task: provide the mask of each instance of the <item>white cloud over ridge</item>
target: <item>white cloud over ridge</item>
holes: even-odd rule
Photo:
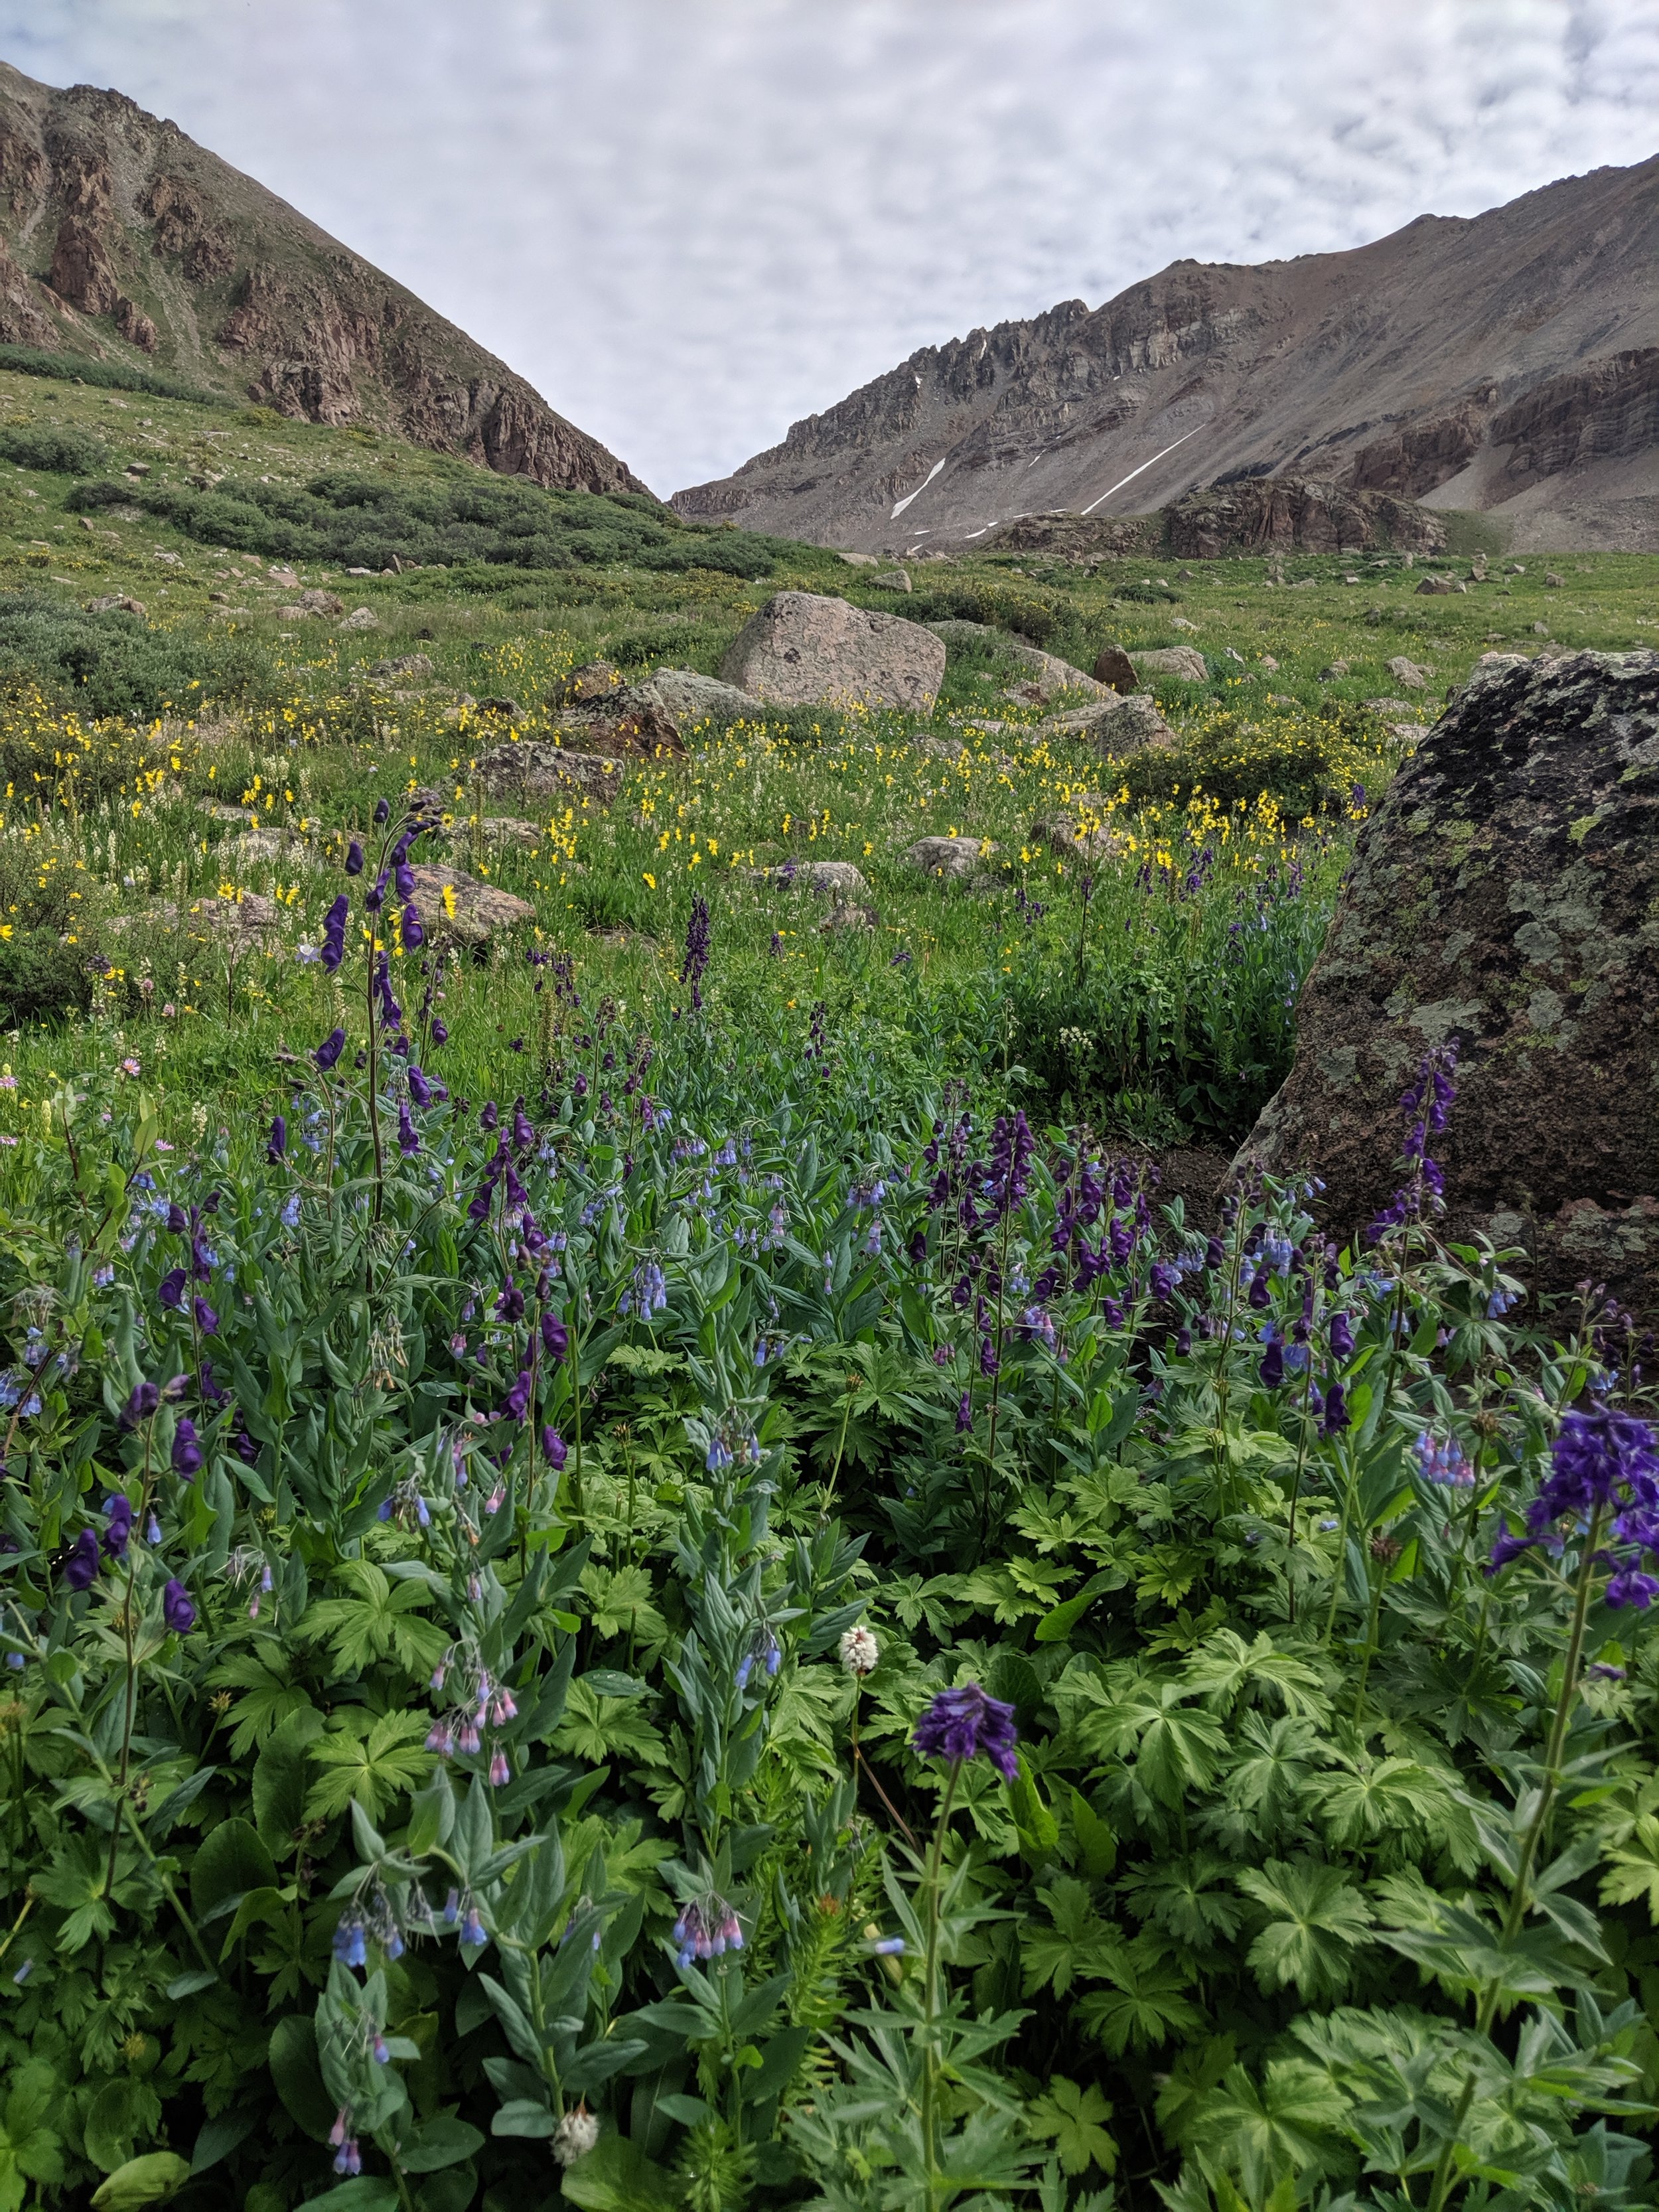
[[[1360,245],[1425,212],[1469,216],[1560,176],[1659,152],[1659,14],[1648,0],[288,0],[275,10],[219,0],[0,0],[0,55],[46,82],[114,84],[252,173],[470,331],[663,492],[721,473],[918,347],[1079,296],[1093,305],[1176,258],[1248,262]]]

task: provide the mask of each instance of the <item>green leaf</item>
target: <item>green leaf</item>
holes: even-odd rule
[[[1233,2065],[1199,2107],[1190,2124],[1190,2141],[1215,2164],[1238,2175],[1249,2202],[1260,2204],[1289,2172],[1322,2165],[1327,2154],[1334,2150],[1348,2110],[1346,2099],[1323,2070],[1304,2059],[1290,2058],[1270,2063],[1259,2091],[1243,2065]]]
[[[613,2136],[603,2137],[592,2150],[565,2171],[562,2185],[564,2197],[586,2212],[677,2212],[682,2197],[672,2177],[629,2138]]]
[[[1304,1998],[1339,1996],[1348,1986],[1352,1949],[1370,1940],[1367,1932],[1374,1914],[1341,1869],[1304,1857],[1294,1863],[1270,1859],[1261,1871],[1247,1870],[1237,1875],[1238,1887],[1266,1909],[1269,1921],[1252,1945],[1248,1958],[1264,1990],[1280,1989],[1293,1982]]]
[[[53,2068],[44,2061],[30,2060],[13,2073],[0,2132],[0,2212],[16,2212],[27,2197],[26,2181],[55,2184],[64,2179],[60,2136],[48,2121],[61,2107],[65,2091]]]
[[[1030,1774],[1024,1749],[1017,1752],[1018,1767],[1016,1780],[1009,1786],[1009,1808],[1015,1822],[1022,1856],[1035,1868],[1042,1868],[1053,1856],[1059,1842],[1059,1823]]]
[[[108,2174],[132,2161],[137,2142],[153,2136],[161,2119],[161,2099],[147,2081],[125,2074],[105,2082],[93,2100],[83,2123],[83,2139],[88,2160]]]
[[[191,2179],[191,2166],[185,2159],[171,2152],[151,2153],[128,2161],[110,2176],[93,2195],[91,2202],[95,2212],[138,2212],[140,2208],[167,2200]]]
[[[1116,1861],[1116,1840],[1109,1824],[1099,1817],[1081,1794],[1073,1789],[1071,1797],[1071,1812],[1073,1832],[1081,1853],[1085,1870],[1091,1881],[1101,1881],[1111,1874]]]
[[[306,2212],[398,2212],[399,2200],[395,2183],[389,2179],[366,2175],[351,2179],[319,2197],[306,2200]]]
[[[289,2114],[303,2130],[319,2142],[325,2142],[336,2116],[336,2108],[324,2083],[318,2057],[314,2021],[310,2014],[291,2014],[278,2021],[270,2039],[268,2065],[279,2097]]]
[[[1026,2124],[1033,2136],[1053,2141],[1062,2167],[1068,2175],[1079,2174],[1092,2163],[1109,2176],[1116,2166],[1117,2146],[1106,2124],[1112,2116],[1113,2106],[1093,2083],[1082,2087],[1063,2076],[1052,2079],[1047,2094],[1027,2108]]]
[[[354,1802],[373,1819],[379,1819],[387,1806],[418,1785],[434,1762],[422,1743],[430,1726],[430,1716],[422,1711],[396,1711],[377,1717],[361,1708],[349,1708],[335,1715],[329,1731],[311,1743],[307,1755],[313,1764],[325,1770],[307,1796],[305,1809],[308,1820],[326,1820],[344,1813]]]
[[[477,2151],[486,2140],[480,2130],[453,2117],[440,2116],[429,2121],[398,2146],[398,2161],[410,2172],[433,2172],[460,2163]]]
[[[547,2106],[527,2099],[513,2099],[504,2103],[498,2109],[492,2122],[492,2133],[496,2136],[535,2138],[551,2137],[559,2124],[556,2117]]]
[[[252,1781],[252,1801],[255,1821],[260,1838],[276,1858],[286,1857],[295,1847],[295,1836],[304,1824],[307,1747],[324,1731],[324,1715],[309,1705],[282,1723],[266,1742],[257,1760]]]
[[[191,1896],[193,1912],[198,1920],[207,1920],[233,1899],[252,1889],[276,1887],[276,1870],[272,1856],[251,1823],[234,1816],[210,1830],[197,1850],[191,1869]]]

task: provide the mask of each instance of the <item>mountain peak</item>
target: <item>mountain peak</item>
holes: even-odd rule
[[[263,403],[291,417],[380,429],[546,486],[642,494],[647,489],[605,447],[558,415],[526,381],[408,291],[283,200],[117,90],[81,84],[58,91],[0,63],[0,343],[165,371],[203,390]]]

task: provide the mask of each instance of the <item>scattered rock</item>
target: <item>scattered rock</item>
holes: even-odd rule
[[[911,579],[905,568],[896,567],[877,573],[869,580],[872,586],[885,588],[910,592],[913,588]]]
[[[1345,659],[1339,659],[1320,671],[1318,680],[1323,682],[1339,680],[1349,674],[1349,663]]]
[[[1152,696],[1143,692],[1046,719],[1038,727],[1041,734],[1064,736],[1085,741],[1107,757],[1123,757],[1149,747],[1171,747],[1177,742],[1176,733],[1162,715]]]
[[[1565,584],[1565,577],[1553,572],[1546,572],[1542,580],[1546,588],[1564,588]]]
[[[1201,683],[1207,680],[1208,671],[1202,653],[1188,645],[1172,647],[1134,653],[1129,655],[1132,663],[1141,673],[1166,674],[1187,681]]]
[[[801,860],[792,857],[778,866],[754,872],[781,884],[831,895],[839,902],[869,898],[870,888],[861,872],[851,862]]]
[[[1432,1149],[1446,1176],[1447,1235],[1526,1245],[1540,1288],[1566,1291],[1588,1276],[1650,1318],[1659,1309],[1659,963],[1655,958],[1659,866],[1659,652],[1581,653],[1552,662],[1481,667],[1395,781],[1365,828],[1330,936],[1299,1000],[1297,1054],[1289,1079],[1263,1114],[1245,1151],[1277,1173],[1309,1170],[1325,1179],[1322,1210],[1331,1228],[1346,1236],[1369,1219],[1398,1182],[1399,1097],[1425,1048],[1455,1036],[1462,1048],[1450,1127]]]
[[[926,875],[956,884],[969,883],[981,874],[985,860],[998,849],[994,843],[970,836],[924,837],[910,847],[902,856],[906,864]]]
[[[1085,793],[1074,794],[1066,806],[1033,822],[1031,840],[1064,858],[1076,860],[1114,859],[1127,848],[1125,839],[1105,824],[1106,801],[1101,794]]]
[[[276,611],[277,620],[291,622],[301,622],[316,618],[314,611],[297,604],[279,607]]]
[[[1041,687],[1042,702],[1068,689],[1097,696],[1111,687],[1102,679],[1092,678],[1057,656],[1051,655],[996,627],[963,620],[946,619],[926,626],[949,644],[988,646],[1017,662],[1026,673],[1025,681]]]
[[[872,932],[879,927],[880,915],[872,907],[859,902],[836,899],[826,918],[819,926],[819,934],[830,935],[848,931]]]
[[[649,698],[641,699],[626,690],[613,695],[603,706],[572,720],[570,726],[586,748],[601,754],[620,757],[654,757],[663,753],[684,754],[685,748],[676,722]]]
[[[1269,476],[1213,485],[1188,495],[1164,509],[1169,546],[1180,556],[1213,558],[1231,551],[1258,553],[1273,547],[1350,555],[1382,543],[1435,551],[1445,544],[1445,526],[1440,517],[1410,500],[1321,480]]]
[[[144,603],[123,594],[106,594],[86,603],[86,611],[94,613],[120,611],[144,617],[147,612]]]
[[[1362,580],[1358,574],[1345,574],[1342,580],[1345,586],[1357,586],[1360,584]]]
[[[496,933],[534,921],[534,908],[528,902],[446,864],[427,862],[414,866],[415,901],[427,931],[471,946],[484,945]],[[453,892],[455,912],[447,913],[443,896],[447,889]]]
[[[1431,666],[1415,664],[1405,656],[1396,656],[1387,662],[1388,671],[1404,686],[1413,689],[1426,688],[1434,672]]]
[[[338,616],[343,612],[343,601],[336,594],[325,589],[315,587],[301,592],[296,603],[299,607],[309,613],[325,616]]]
[[[848,565],[873,567],[879,565],[879,556],[869,553],[852,551],[842,551],[839,556]]]
[[[380,628],[380,619],[367,605],[359,607],[345,617],[337,626],[343,631],[370,631]]]
[[[1259,665],[1263,671],[1268,672],[1278,672],[1280,665],[1275,657],[1269,653],[1261,656]]]
[[[1093,672],[1096,681],[1121,694],[1133,693],[1141,688],[1139,676],[1127,653],[1116,645],[1107,645],[1097,656]]]
[[[1380,697],[1368,700],[1364,702],[1366,710],[1385,720],[1398,716],[1415,717],[1419,710],[1412,702],[1395,698]]]
[[[931,714],[945,673],[945,642],[924,627],[823,595],[787,591],[774,594],[744,627],[722,659],[722,679],[767,701],[793,706],[848,700]]]
[[[404,678],[430,677],[433,672],[433,665],[428,656],[422,653],[414,653],[382,659],[371,665],[367,672],[370,678],[386,681]]]
[[[298,586],[300,580],[298,574],[290,568],[282,565],[275,565],[269,568],[268,574],[274,582],[284,586]]]
[[[624,784],[625,772],[618,762],[550,744],[526,744],[501,745],[478,757],[473,771],[481,790],[492,796],[555,799],[578,805],[583,799],[609,807]]]
[[[127,476],[136,478],[146,477],[150,472],[150,465],[142,461],[134,461],[127,464],[125,471]]]
[[[601,659],[580,665],[573,669],[564,679],[558,694],[558,704],[573,704],[600,698],[619,688],[623,683],[622,672],[612,664]]]
[[[1170,627],[1195,634],[1199,633],[1200,626],[1189,619],[1179,616],[1171,617]]]
[[[693,671],[659,668],[652,677],[629,687],[615,703],[625,713],[647,705],[657,707],[683,735],[684,728],[704,722],[722,726],[733,720],[765,718],[765,702],[731,684]]]

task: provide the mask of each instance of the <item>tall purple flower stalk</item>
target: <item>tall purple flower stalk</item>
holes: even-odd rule
[[[1608,1607],[1647,1608],[1659,1595],[1659,1579],[1646,1568],[1659,1565],[1659,1437],[1648,1422],[1603,1405],[1568,1413],[1552,1448],[1552,1472],[1527,1510],[1525,1534],[1512,1532],[1505,1521],[1492,1553],[1488,1572],[1494,1572],[1536,1545],[1559,1553],[1569,1534],[1605,1525],[1610,1545],[1596,1553],[1597,1562],[1609,1571],[1605,1598]]]
[[[1452,1079],[1460,1053],[1454,1037],[1431,1049],[1420,1062],[1416,1080],[1402,1095],[1400,1103],[1407,1128],[1401,1152],[1407,1171],[1407,1180],[1368,1227],[1367,1238],[1376,1243],[1389,1229],[1419,1220],[1425,1212],[1443,1210],[1444,1172],[1428,1151],[1429,1140],[1444,1133],[1456,1092]]]
[[[694,896],[685,938],[684,957],[680,978],[682,984],[690,983],[693,1012],[702,1012],[703,1003],[699,985],[708,964],[711,942],[710,915],[707,902],[700,895]]]

